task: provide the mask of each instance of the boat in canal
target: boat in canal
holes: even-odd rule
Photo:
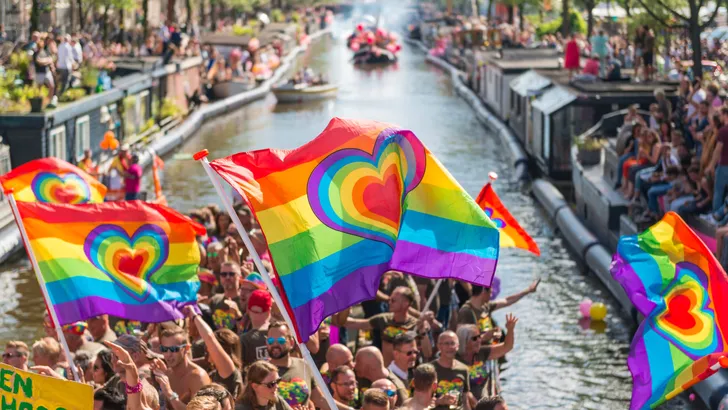
[[[271,89],[278,101],[282,103],[297,103],[315,101],[335,97],[338,91],[338,85],[334,84],[320,84],[316,85],[304,83],[302,84],[293,84],[288,82],[277,85]]]

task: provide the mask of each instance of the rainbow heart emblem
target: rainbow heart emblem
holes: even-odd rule
[[[722,350],[719,330],[716,327],[715,315],[709,295],[705,291],[708,282],[705,273],[697,266],[688,262],[680,262],[675,266],[676,272],[675,278],[665,291],[664,302],[659,313],[655,315],[653,321],[650,325],[660,334],[671,342],[687,355],[696,360],[708,354]]]
[[[78,174],[72,173],[66,173],[65,175],[48,172],[38,172],[31,182],[31,189],[39,202],[73,204],[87,203],[91,197],[91,191],[88,182]]]
[[[338,231],[373,240],[383,242],[393,248],[397,238],[406,195],[416,188],[421,181],[425,171],[426,157],[426,150],[419,140],[409,131],[388,129],[381,132],[377,138],[371,153],[355,148],[346,148],[333,152],[317,165],[308,181],[307,188],[309,202],[315,215],[327,226]]]
[[[487,207],[484,210],[486,214],[494,223],[498,229],[502,229],[506,227],[507,227],[507,223],[501,218],[493,218],[494,211],[493,208]]]
[[[88,234],[84,243],[84,251],[88,260],[128,294],[137,301],[142,302],[148,297],[151,277],[161,268],[168,259],[169,251],[169,239],[164,230],[158,226],[149,224],[142,225],[130,237],[125,230],[116,225],[106,224],[97,227]]]

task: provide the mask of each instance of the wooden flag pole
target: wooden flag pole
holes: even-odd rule
[[[289,315],[280,295],[277,290],[251,241],[249,236],[233,207],[232,203],[227,195],[218,178],[217,174],[211,167],[207,158],[208,152],[206,149],[195,154],[193,158],[201,163],[222,201],[225,208],[240,234],[242,239],[263,279],[278,307],[291,332],[295,332],[296,328],[293,321]],[[312,368],[313,375],[331,410],[337,410],[337,405],[328,387],[315,363],[307,346],[295,337],[295,339],[307,364]]]
[[[438,279],[436,282],[426,303],[420,312],[426,312],[429,308],[432,303],[433,302],[438,290],[442,283],[443,279]],[[493,172],[489,172],[488,177],[490,178],[486,185],[492,184],[498,177],[497,173]]]
[[[45,280],[42,276],[38,263],[31,247],[30,242],[21,217],[12,191],[5,191],[6,195],[25,246],[29,259],[34,270],[53,322],[60,342],[63,348],[76,382],[81,382],[76,366],[74,364],[72,356],[60,324],[58,320],[54,305],[50,299],[46,286]]]

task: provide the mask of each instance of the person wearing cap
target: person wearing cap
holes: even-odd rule
[[[272,297],[267,290],[257,289],[252,292],[248,298],[247,305],[247,313],[250,320],[251,329],[240,336],[242,351],[243,367],[246,367],[258,360],[264,360],[268,359],[267,341],[267,334],[271,318]]]
[[[253,272],[248,274],[242,282],[239,290],[240,304],[244,315],[243,326],[238,329],[243,333],[244,333],[250,330],[250,321],[247,312],[248,300],[253,291],[261,289],[265,291],[266,287],[259,273]],[[244,272],[252,269],[249,263],[245,262],[241,267]]]
[[[113,343],[125,349],[130,355],[140,373],[143,378],[147,378],[151,376],[151,371],[150,366],[154,359],[163,359],[163,356],[157,353],[152,352],[146,343],[138,337],[128,334],[124,334],[117,338]]]
[[[88,319],[87,322],[88,326],[88,330],[95,342],[100,343],[107,341],[113,342],[117,337],[115,332],[110,328],[109,321],[109,316],[105,314]]]
[[[309,399],[318,409],[329,410],[336,410],[330,408],[320,388],[315,382],[312,372],[308,370],[304,359],[290,356],[295,344],[289,328],[284,322],[272,322],[269,327],[267,334],[267,345],[269,362],[277,367],[282,382],[278,387],[278,392],[292,408],[309,405]]]
[[[63,326],[62,329],[70,351],[71,353],[86,352],[91,357],[95,356],[98,352],[104,348],[104,346],[98,343],[91,341],[90,337],[87,337],[87,330],[88,326],[86,322],[75,322],[75,323]]]
[[[238,328],[238,324],[243,318],[243,312],[245,309],[241,307],[241,299],[239,290],[241,285],[241,270],[240,265],[235,262],[229,261],[221,265],[219,276],[221,285],[223,289],[223,293],[215,294],[210,300],[209,305],[213,315],[215,329],[227,328],[233,331],[237,332]]]

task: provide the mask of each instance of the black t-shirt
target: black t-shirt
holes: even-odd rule
[[[227,328],[235,332],[237,331],[238,321],[234,312],[224,302],[226,298],[224,294],[215,294],[210,300],[209,305],[215,327],[215,329]],[[238,305],[238,309],[242,312],[245,310],[241,308],[240,296],[230,299]]]
[[[478,399],[482,397],[483,390],[490,375],[491,368],[490,367],[493,363],[489,358],[491,350],[490,346],[482,346],[478,353],[473,357],[473,362],[468,364],[462,357],[456,355],[456,358],[468,367],[469,382],[472,393]]]
[[[470,391],[468,368],[465,364],[456,360],[453,364],[453,368],[446,368],[442,366],[436,361],[429,363],[434,366],[437,374],[438,384],[436,395],[438,397],[452,392],[458,395],[457,409],[462,410],[464,407],[465,393]],[[434,410],[448,410],[449,406],[437,406]]]
[[[210,372],[210,377],[213,383],[217,383],[225,387],[231,394],[233,398],[237,397],[241,390],[243,386],[243,378],[239,369],[235,369],[233,373],[226,378],[222,378],[218,373],[216,369]]]

